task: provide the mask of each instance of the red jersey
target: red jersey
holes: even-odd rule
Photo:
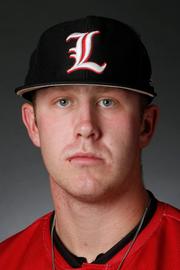
[[[121,269],[124,270],[180,270],[180,211],[170,205],[160,202],[158,202],[157,210],[149,223],[141,232],[137,238]],[[0,269],[5,270],[52,270],[52,259],[51,252],[52,250],[50,234],[50,219],[52,212],[39,219],[23,231],[11,237],[0,244]],[[83,263],[81,269],[86,270],[116,270],[130,244],[128,244],[115,255],[106,264]],[[55,248],[55,260],[56,270],[69,270],[73,269],[65,260]]]

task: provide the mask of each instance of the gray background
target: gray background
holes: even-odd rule
[[[179,11],[180,7],[179,1],[143,1],[138,0],[112,1],[94,0],[88,1],[84,0],[80,1],[41,1],[19,1],[1,0],[0,9],[0,83],[1,99],[0,114],[1,120],[0,135],[0,240],[22,229],[40,215],[52,209],[52,205],[47,174],[42,163],[39,150],[32,146],[21,121],[20,108],[22,100],[14,95],[14,88],[22,84],[27,69],[29,57],[36,44],[40,34],[48,27],[61,21],[77,18],[86,15],[101,15],[119,19],[133,26],[142,36],[151,57],[153,70],[153,79],[158,95],[157,102],[160,106],[161,110],[159,123],[155,137],[152,142],[151,146],[146,149],[143,156],[145,184],[160,200],[164,200],[178,207],[180,206],[180,163],[179,159],[180,151],[180,92],[179,88],[180,38],[180,33],[179,29],[180,21]]]

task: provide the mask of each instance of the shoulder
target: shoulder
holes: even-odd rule
[[[162,218],[166,220],[167,221],[175,223],[175,224],[180,225],[180,209],[177,208],[167,203],[163,202],[161,202],[159,201],[158,203],[161,208],[163,208],[162,214]]]
[[[0,243],[0,259],[3,264],[4,261],[4,266],[6,266],[6,264],[10,257],[12,258],[13,263],[18,262],[22,256],[28,253],[30,248],[34,251],[38,249],[42,246],[44,236],[49,230],[50,223],[49,223],[52,212],[43,216],[38,219],[25,229],[12,236]]]
[[[180,263],[179,249],[180,245],[180,211],[176,208],[168,204],[163,202],[157,201],[157,207],[155,212],[151,220],[139,235],[135,243],[127,261],[129,260],[129,269],[140,269],[163,270],[167,269],[178,270]]]
[[[31,238],[32,237],[34,237],[34,234],[38,233],[40,228],[48,221],[49,221],[50,217],[50,215],[53,213],[48,213],[34,221],[34,222],[23,230],[11,236],[2,242],[0,244],[0,251],[2,246],[4,246],[3,247],[16,241],[21,241],[22,238],[25,242],[27,238],[28,242]]]
[[[171,205],[167,203],[162,202],[158,202],[158,208],[162,210],[159,211],[159,215],[157,215],[157,219],[159,219],[159,226],[157,226],[159,233],[163,234],[163,238],[167,238],[172,241],[173,239],[173,242],[176,241],[179,243],[180,235],[180,210]]]

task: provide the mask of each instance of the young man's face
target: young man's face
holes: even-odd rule
[[[126,191],[141,179],[140,159],[141,149],[148,144],[153,132],[157,109],[152,106],[147,109],[143,117],[140,109],[140,95],[129,91],[112,88],[88,86],[63,86],[39,90],[37,94],[35,112],[31,104],[24,104],[22,109],[24,122],[28,130],[30,136],[35,145],[40,147],[45,165],[52,181],[64,192],[81,200],[95,201],[114,196]]]

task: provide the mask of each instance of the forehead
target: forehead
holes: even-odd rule
[[[64,86],[58,86],[50,87],[38,90],[37,91],[37,96],[41,97],[50,97],[56,95],[67,94],[71,94],[79,96],[79,95],[94,96],[98,96],[102,94],[109,95],[113,95],[118,97],[127,98],[131,98],[135,97],[136,98],[140,96],[140,94],[138,93],[136,93],[130,90],[126,90],[121,88],[113,87],[102,86],[86,85],[66,85]]]

